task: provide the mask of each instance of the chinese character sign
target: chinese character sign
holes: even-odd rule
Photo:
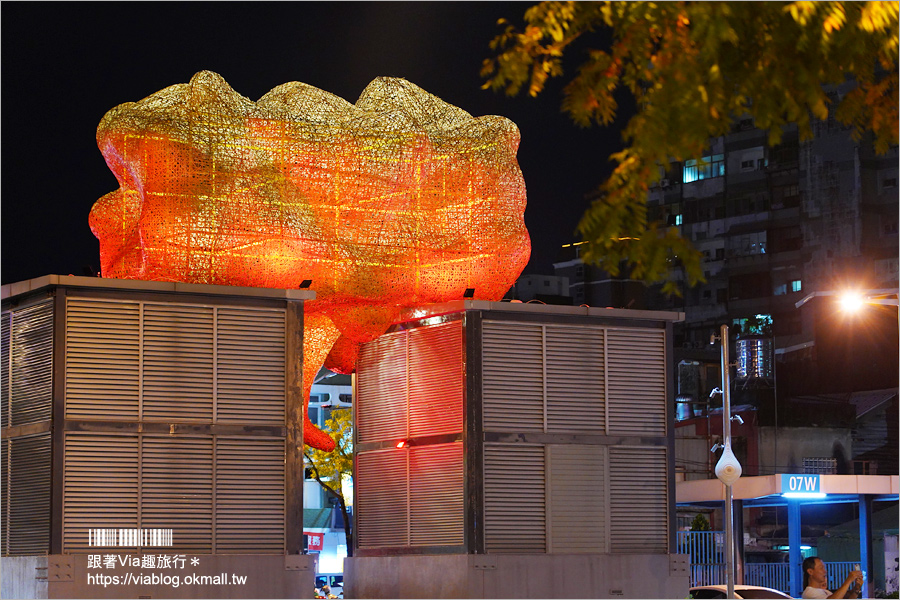
[[[342,373],[354,370],[360,344],[378,337],[396,321],[404,308],[462,298],[466,288],[475,288],[475,299],[500,300],[529,260],[530,242],[524,224],[525,184],[516,159],[520,133],[512,122],[499,116],[474,117],[400,78],[377,78],[354,104],[298,81],[278,86],[255,103],[237,93],[217,74],[201,71],[187,84],[174,85],[137,102],[119,105],[104,115],[97,132],[98,146],[121,187],[97,200],[90,214],[90,227],[99,240],[103,277],[294,289],[309,278],[317,298],[307,303],[304,327],[304,395],[308,399],[313,378],[323,365]],[[309,446],[332,450],[333,440],[306,421],[304,439]]]

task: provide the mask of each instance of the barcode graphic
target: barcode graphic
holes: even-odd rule
[[[88,536],[89,546],[106,547],[173,547],[173,529],[139,529],[117,528],[104,528],[102,529],[88,529]]]

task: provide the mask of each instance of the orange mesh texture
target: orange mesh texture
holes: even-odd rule
[[[119,105],[106,113],[97,130],[98,146],[121,187],[97,200],[90,214],[90,227],[99,240],[102,275],[108,277],[292,289],[308,278],[318,297],[305,305],[304,377],[306,398],[314,376],[328,357],[328,364],[344,372],[354,369],[358,345],[377,337],[398,319],[402,308],[462,298],[465,288],[474,288],[476,299],[499,300],[524,268],[531,249],[524,223],[525,185],[515,157],[520,136],[513,122],[498,116],[474,117],[400,78],[378,78],[366,88],[355,105],[306,84],[294,82],[278,86],[255,103],[235,92],[219,75],[204,70],[186,84],[173,85],[138,102]],[[307,423],[305,442],[315,448],[330,449],[331,439]]]

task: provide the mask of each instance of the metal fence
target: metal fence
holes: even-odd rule
[[[676,540],[678,553],[691,555],[691,586],[706,585],[725,585],[724,542],[724,531],[705,531],[703,532],[677,532]],[[744,584],[761,586],[776,589],[786,593],[790,593],[789,572],[790,563],[744,563]],[[824,562],[828,575],[829,589],[833,590],[840,586],[853,567],[858,561]]]

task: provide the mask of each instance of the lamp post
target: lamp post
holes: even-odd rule
[[[725,544],[726,586],[728,598],[734,598],[735,568],[735,556],[733,494],[732,486],[740,478],[742,469],[732,450],[731,438],[730,389],[730,368],[728,326],[722,324],[719,337],[721,353],[722,386],[721,391],[723,398],[723,427],[724,449],[715,469],[716,476],[725,485]]]

